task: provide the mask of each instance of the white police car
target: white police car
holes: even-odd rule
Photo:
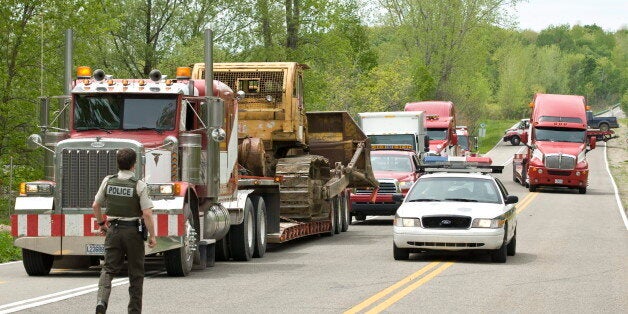
[[[393,253],[395,260],[405,260],[409,258],[409,253],[434,251],[484,250],[490,252],[492,262],[505,263],[508,256],[515,256],[517,219],[515,205],[519,197],[509,194],[501,182],[481,169],[450,169],[445,172],[426,174],[419,178],[408,193],[396,214],[394,222]],[[492,172],[502,172],[500,166],[492,166]],[[398,200],[402,195],[394,195]]]

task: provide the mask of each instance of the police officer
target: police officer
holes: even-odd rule
[[[105,177],[96,195],[92,207],[100,228],[101,234],[106,234],[105,241],[105,260],[100,276],[97,300],[96,313],[105,313],[111,290],[111,283],[114,276],[121,270],[126,256],[128,264],[128,272],[130,284],[129,291],[130,298],[128,306],[128,313],[140,313],[142,306],[142,294],[144,274],[144,261],[145,249],[142,234],[138,229],[140,218],[144,219],[149,235],[148,246],[152,248],[156,245],[155,231],[152,216],[152,209],[153,205],[148,195],[146,183],[134,177],[136,158],[136,152],[129,148],[119,149],[116,157],[119,170],[118,174]],[[107,221],[104,220],[101,207],[107,200]]]

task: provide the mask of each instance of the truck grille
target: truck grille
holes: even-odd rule
[[[471,222],[471,218],[467,216],[423,216],[422,219],[422,224],[424,228],[436,228],[459,229],[469,229]]]
[[[379,187],[378,194],[390,194],[399,193],[397,186],[394,181],[379,181]],[[355,194],[371,194],[373,190],[361,189],[357,189]]]
[[[573,170],[575,167],[576,158],[572,155],[558,154],[545,155],[545,166],[549,169],[554,169]]]
[[[63,209],[72,208],[90,208],[93,202],[96,193],[104,177],[108,175],[117,173],[116,153],[116,149],[103,150],[71,149],[64,149],[62,153],[61,168],[62,172],[61,179],[61,204]]]

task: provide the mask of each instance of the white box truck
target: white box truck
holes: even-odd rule
[[[372,112],[358,113],[361,127],[364,133],[370,138],[373,149],[405,149],[409,144],[416,153],[420,161],[429,148],[425,144],[429,142],[425,125],[426,121],[425,113],[422,111],[415,111],[407,112],[402,111],[398,112]]]

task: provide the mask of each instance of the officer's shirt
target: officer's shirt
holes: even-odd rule
[[[153,207],[153,203],[149,197],[146,183],[141,180],[137,180],[136,190],[139,196],[140,202],[140,207],[142,210]],[[108,179],[112,176],[106,176],[103,180],[99,189],[95,197],[95,201],[101,205],[105,203],[105,194],[106,186]],[[117,173],[118,178],[125,180],[130,178],[134,176],[133,172],[129,170],[119,170],[118,175]],[[117,219],[131,221],[138,219],[136,218],[121,217],[111,216],[107,216],[107,220]]]

